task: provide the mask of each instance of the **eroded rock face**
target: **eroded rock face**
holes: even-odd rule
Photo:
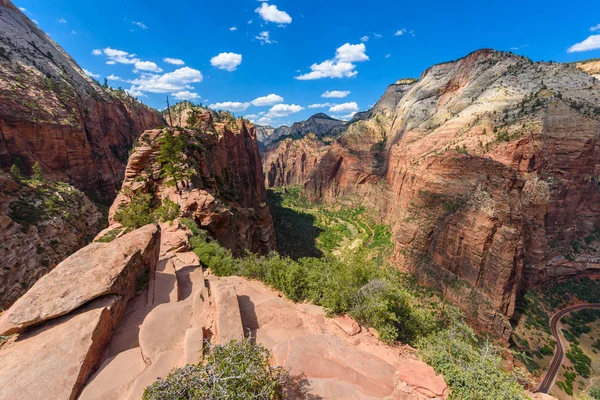
[[[70,185],[46,181],[30,181],[18,183],[8,175],[0,171],[0,258],[2,266],[0,270],[0,310],[6,309],[32,286],[38,279],[56,266],[63,259],[88,243],[99,229],[100,213],[92,202],[82,193]]]
[[[0,335],[6,335],[22,331],[23,329],[67,314],[96,298],[115,294],[126,301],[135,295],[137,280],[145,274],[154,274],[159,251],[160,231],[156,225],[149,225],[125,235],[109,243],[92,243],[74,254],[62,262],[54,269],[37,281],[35,285],[0,316]]]
[[[297,122],[290,126],[283,126],[276,128],[269,126],[256,126],[258,143],[260,147],[264,150],[270,146],[285,138],[299,139],[309,134],[312,134],[319,138],[328,137],[334,137],[343,132],[347,124],[346,122],[333,118],[323,113],[319,113],[312,116],[305,121]]]
[[[98,83],[89,78],[69,55],[8,0],[0,2],[0,23],[3,32],[0,38],[0,168],[6,170],[14,163],[20,163],[28,170],[37,160],[41,164],[48,178],[53,180],[71,183],[92,198],[108,202],[112,200],[121,183],[129,150],[135,139],[142,131],[164,124],[162,117],[124,92],[101,87]]]
[[[152,194],[154,203],[159,204],[166,198],[180,205],[181,216],[194,219],[201,228],[206,230],[223,245],[237,254],[246,249],[256,253],[265,254],[274,249],[275,243],[272,220],[266,200],[261,161],[253,125],[243,120],[235,120],[231,116],[196,107],[190,109],[179,106],[173,112],[173,119],[189,121],[190,129],[173,129],[174,136],[184,135],[188,144],[182,156],[193,165],[194,173],[186,184],[178,183],[178,187],[167,184],[158,158],[160,151],[160,142],[167,130],[156,130],[146,131],[137,142],[128,163],[121,193],[117,197],[110,210],[109,223],[115,223],[115,212],[130,201],[131,197],[126,193],[143,192]]]
[[[597,269],[600,265],[591,233],[600,226],[599,192],[600,150],[597,139],[600,128],[600,82],[572,65],[552,63],[534,63],[526,58],[490,50],[481,50],[457,61],[436,65],[424,72],[418,82],[402,82],[391,86],[373,110],[357,115],[344,134],[330,146],[312,175],[304,181],[307,193],[315,199],[323,200],[344,197],[377,206],[384,220],[392,226],[396,266],[410,271],[443,290],[449,298],[459,304],[480,327],[506,338],[510,331],[508,319],[514,312],[516,296],[521,288],[559,277]],[[301,160],[290,158],[285,165],[292,165]],[[287,182],[301,182],[300,178],[290,176]],[[287,159],[284,150],[276,159]]]

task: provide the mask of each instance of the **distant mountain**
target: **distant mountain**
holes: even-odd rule
[[[274,128],[270,126],[264,126],[256,125],[257,134],[257,138],[262,148],[265,148],[272,144],[277,142],[284,138],[298,139],[303,137],[312,132],[318,138],[322,138],[328,136],[334,137],[342,133],[347,125],[347,122],[335,119],[323,113],[319,113],[310,117],[308,120],[295,123],[290,127],[284,125],[278,128]]]

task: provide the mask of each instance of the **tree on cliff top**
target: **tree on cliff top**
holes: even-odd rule
[[[160,147],[158,159],[162,166],[162,171],[161,176],[167,179],[165,184],[169,186],[174,186],[179,189],[178,183],[186,181],[190,179],[194,172],[188,165],[185,158],[184,151],[186,147],[186,136],[182,134],[176,137],[173,133],[171,129],[166,129],[163,135],[159,140]]]

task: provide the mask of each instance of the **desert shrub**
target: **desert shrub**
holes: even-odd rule
[[[34,179],[38,181],[42,181],[43,179],[43,170],[40,164],[36,161],[33,166],[32,168],[33,178]]]
[[[269,362],[269,350],[259,345],[253,345],[249,339],[228,342],[224,345],[217,345],[209,349],[204,362],[175,369],[164,379],[160,379],[146,389],[143,395],[143,400],[198,400],[203,399],[226,400],[245,399],[268,400],[283,399],[283,393],[285,385],[289,380],[289,374],[281,367],[270,367]]]
[[[137,192],[132,194],[130,202],[119,207],[115,214],[114,218],[125,228],[136,229],[148,224],[154,222],[151,210],[151,195],[146,193]]]
[[[167,222],[172,221],[180,216],[180,205],[166,198],[162,202],[160,206],[154,211],[154,217],[160,222]]]
[[[581,348],[571,342],[569,349],[566,354],[567,358],[571,361],[576,372],[581,376],[585,378],[589,378],[591,374],[591,358],[586,355]]]
[[[487,341],[481,342],[476,335],[472,328],[467,325],[458,314],[453,312],[447,327],[420,340],[418,346],[424,361],[431,365],[437,372],[443,374],[446,381],[451,387],[450,399],[473,400],[487,399],[494,400],[528,399],[519,382],[524,377],[518,369],[510,372],[504,368],[503,361],[498,348]]]
[[[554,351],[552,347],[548,345],[545,345],[541,347],[540,352],[544,355],[548,356],[553,355]]]
[[[589,391],[589,395],[592,399],[596,400],[600,400],[600,388],[591,388]]]
[[[116,239],[118,235],[122,232],[122,229],[113,229],[108,232],[104,236],[97,240],[97,242],[104,243],[109,243]]]
[[[19,168],[16,164],[13,164],[10,168],[10,173],[15,182],[20,182],[23,180],[23,176]]]

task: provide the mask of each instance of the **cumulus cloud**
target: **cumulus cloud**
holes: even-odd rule
[[[568,49],[568,53],[589,51],[592,50],[600,49],[600,34],[596,35],[592,35],[587,38],[583,41],[572,46]]]
[[[342,113],[357,112],[359,109],[358,104],[355,102],[350,102],[346,103],[340,104],[330,107],[329,111],[333,113]]]
[[[171,93],[171,94],[175,99],[182,100],[196,100],[200,99],[200,96],[196,93],[195,93],[188,91],[181,91],[179,92]]]
[[[333,59],[325,61],[319,64],[314,64],[310,66],[311,72],[295,77],[299,80],[312,80],[326,78],[336,78],[353,77],[357,75],[355,62],[362,62],[370,59],[366,54],[366,47],[363,43],[355,45],[347,43],[336,49],[336,55]]]
[[[352,112],[346,115],[334,115],[333,117],[340,120],[347,121],[353,118],[354,116],[357,112]]]
[[[326,98],[344,98],[348,96],[351,92],[349,91],[339,91],[333,90],[335,91],[327,91],[321,95],[321,97]]]
[[[251,104],[255,106],[268,106],[284,102],[284,98],[278,95],[274,94],[269,94],[269,95],[257,98],[252,101]]]
[[[257,36],[255,36],[255,39],[259,40],[261,43],[262,44],[267,44],[278,43],[275,41],[273,41],[270,39],[270,35],[269,31],[263,31]]]
[[[114,49],[108,47],[103,49],[103,53],[109,58],[109,62],[106,63],[113,66],[115,63],[126,64],[133,64],[142,61],[135,57],[135,54],[131,54],[125,51]]]
[[[228,29],[233,32],[233,31],[237,31],[238,29],[237,27],[233,26]]]
[[[590,27],[590,31],[594,32],[596,31],[600,31],[600,24]]]
[[[143,23],[142,22],[132,21],[132,24],[136,25],[142,29],[144,29],[144,30],[148,29],[148,26],[147,26]]]
[[[236,70],[238,66],[242,63],[242,55],[234,53],[220,53],[220,54],[210,59],[211,65],[219,69],[225,70],[231,72]]]
[[[174,65],[183,65],[186,63],[182,60],[180,59],[165,57],[167,58],[163,58],[163,62]]]
[[[129,82],[133,85],[130,90],[134,92],[169,93],[177,92],[193,88],[189,85],[192,83],[198,83],[202,81],[203,77],[200,71],[187,67],[183,67],[172,72],[161,75],[155,74],[143,74],[139,77]]]
[[[267,114],[268,117],[284,117],[304,110],[304,107],[298,105],[292,104],[291,105],[285,104],[277,104],[272,107]]]
[[[241,112],[246,110],[251,104],[252,103],[246,102],[233,102],[230,101],[226,102],[216,103],[209,105],[210,108],[215,109],[220,109],[235,112]]]
[[[94,55],[96,55],[97,56],[102,54],[102,50],[98,49],[94,49],[91,54]]]
[[[83,71],[87,76],[91,77],[96,78],[96,79],[100,77],[100,75],[99,74],[95,74],[90,71],[86,69],[83,69]]]
[[[158,73],[163,71],[158,65],[153,62],[147,61],[139,61],[135,63],[135,68],[134,72],[143,71],[157,72]]]
[[[61,17],[58,21],[60,23],[67,23],[67,20],[65,18]]]
[[[255,10],[261,17],[264,21],[269,22],[273,22],[279,24],[289,24],[293,21],[290,15],[285,12],[280,10],[274,5],[269,5],[267,2],[263,2],[260,7]]]
[[[326,103],[322,103],[312,104],[307,107],[310,109],[321,108],[325,108],[334,106],[336,104],[333,104],[328,102]]]
[[[394,35],[395,36],[401,36],[405,34],[407,30],[406,28],[402,28],[404,29],[397,30]]]
[[[113,74],[112,74],[107,77],[108,80],[117,81],[121,81],[124,80],[120,77]]]

